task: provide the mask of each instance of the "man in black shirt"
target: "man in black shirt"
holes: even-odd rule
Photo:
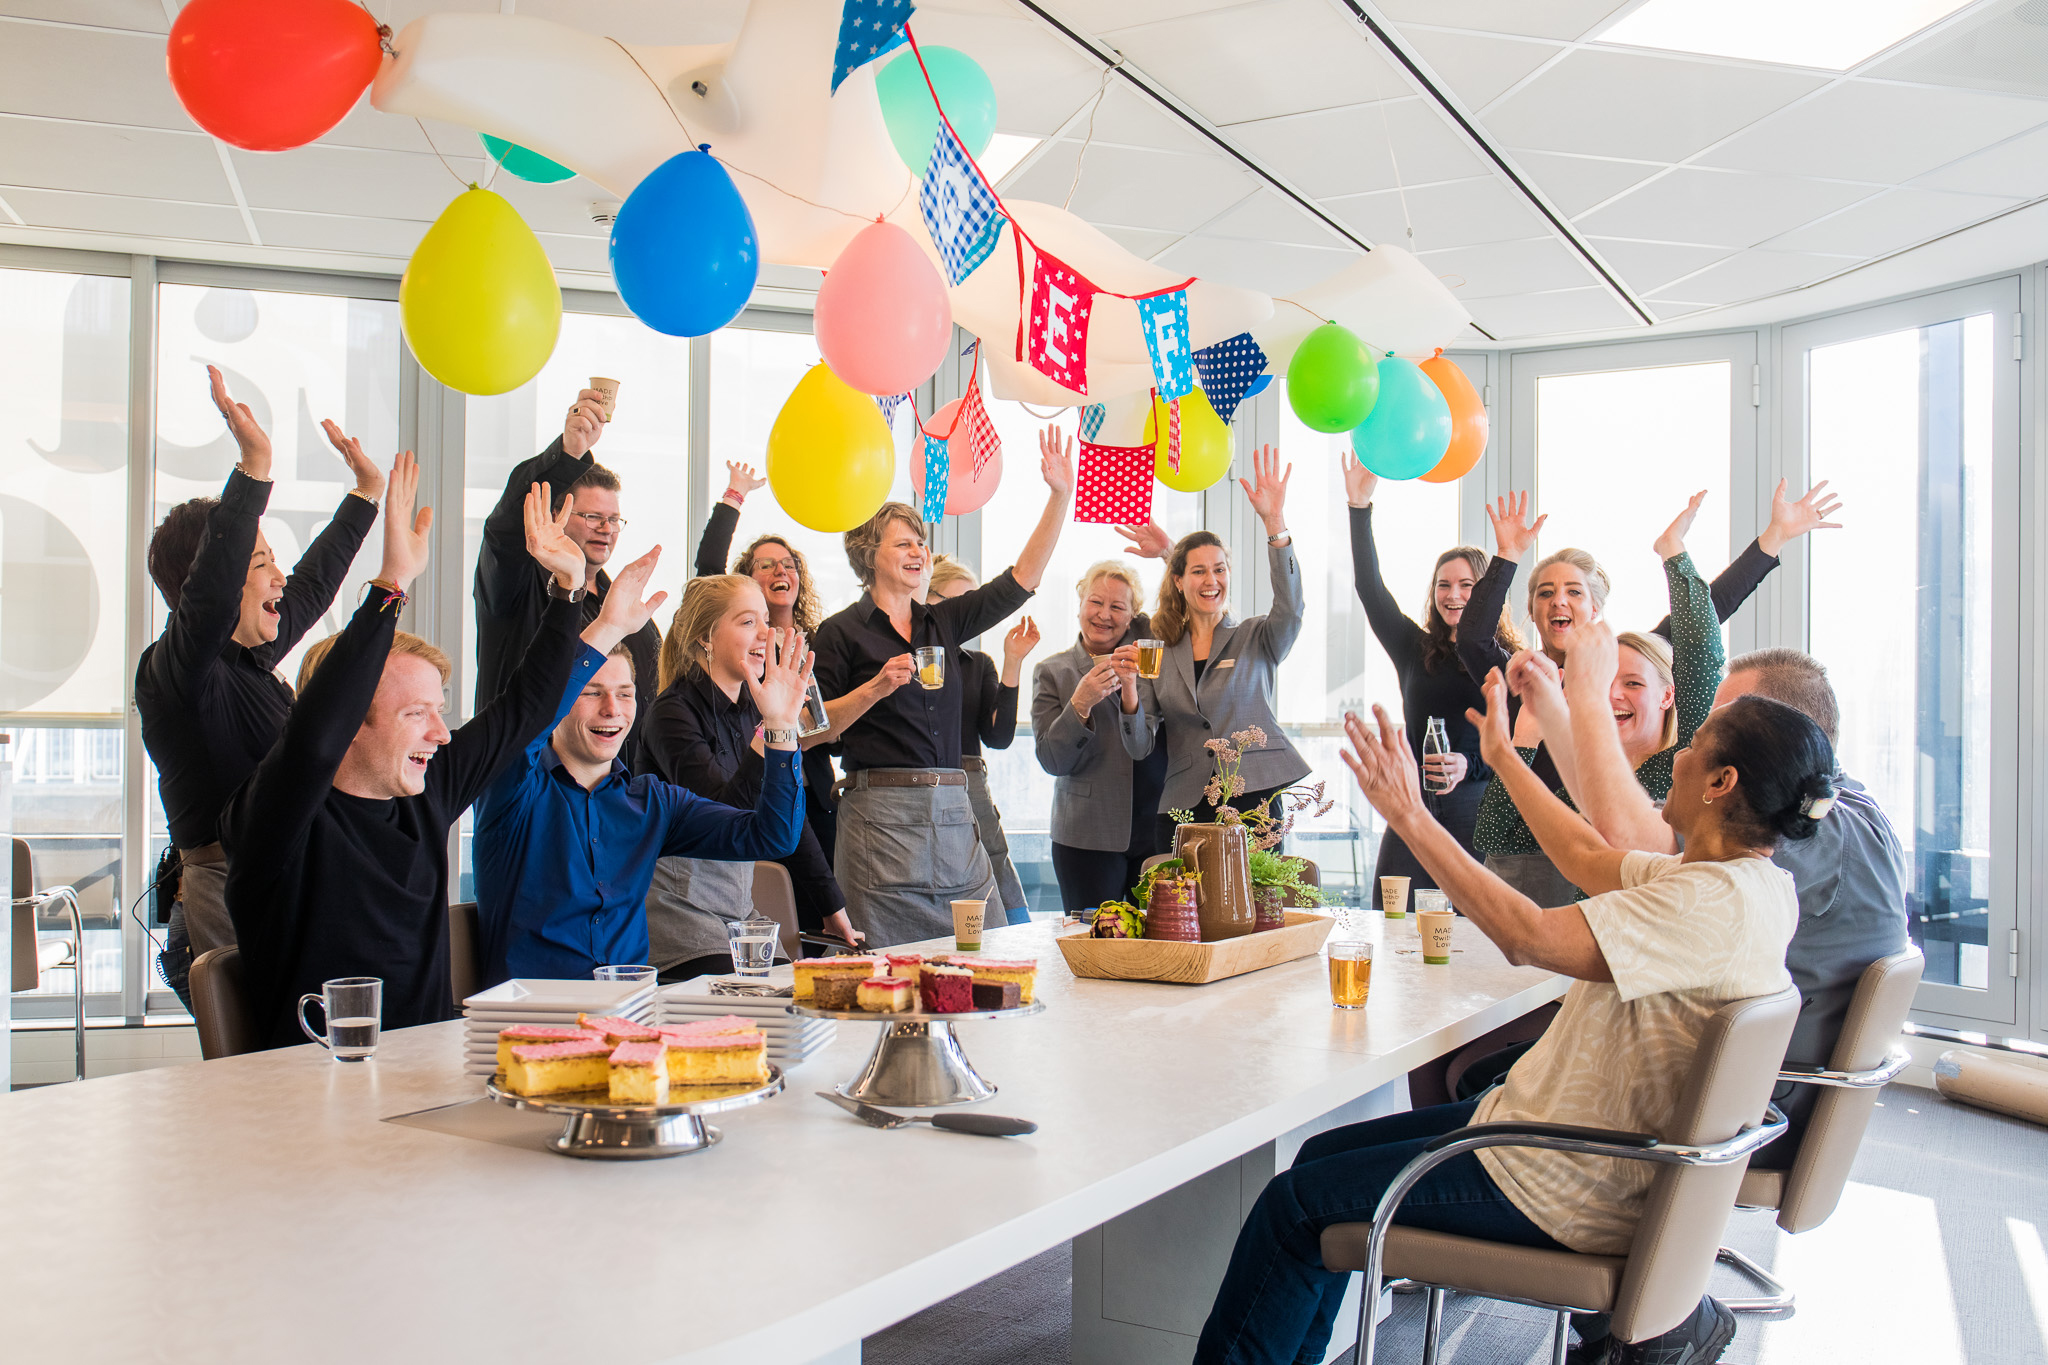
[[[942,686],[904,685],[878,700],[842,737],[842,763],[848,773],[834,863],[854,926],[866,934],[868,947],[882,947],[950,933],[952,899],[998,900],[988,857],[979,844],[961,760],[963,681],[960,644],[1019,610],[1037,588],[1065,521],[1073,484],[1071,442],[1050,426],[1041,437],[1041,472],[1050,492],[1046,507],[1015,565],[980,587],[928,606],[922,601],[930,558],[918,512],[902,503],[889,503],[844,537],[849,561],[867,590],[858,602],[824,621],[817,634],[815,675],[828,698],[849,693],[908,651],[936,646],[945,652]]]
[[[448,673],[446,658],[423,640],[395,631],[406,588],[426,564],[431,510],[412,516],[419,471],[409,451],[399,456],[391,474],[382,571],[347,627],[328,644],[280,738],[224,812],[221,830],[230,855],[227,900],[240,942],[251,1011],[268,1047],[298,1042],[297,1001],[334,977],[364,975],[384,981],[382,1026],[400,1028],[455,1017],[448,972],[447,833],[462,811],[556,717],[578,650],[584,558],[541,485],[531,490],[523,510],[526,549],[550,574],[547,606],[527,655],[498,697],[452,734],[441,719]],[[650,555],[628,567],[582,641],[601,654],[645,624],[656,604],[640,597],[654,564]]]
[[[246,406],[230,401],[219,369],[208,366],[213,397],[239,447],[240,458],[219,499],[194,499],[172,508],[151,538],[147,565],[171,613],[162,635],[141,653],[135,677],[135,695],[145,746],[156,768],[172,845],[181,853],[182,875],[161,962],[166,980],[187,1004],[186,975],[194,957],[235,941],[224,899],[226,868],[217,830],[222,805],[274,743],[292,706],[292,692],[274,669],[329,607],[375,516],[385,482],[383,474],[331,420],[321,424],[354,475],[355,485],[286,579],[259,527],[271,490],[272,446]]]
[[[547,572],[535,563],[525,543],[521,507],[531,486],[544,483],[557,492],[558,504],[566,500],[573,513],[563,525],[584,556],[582,620],[596,620],[612,584],[604,569],[627,521],[619,514],[619,478],[595,462],[591,450],[602,434],[604,395],[596,389],[583,389],[568,412],[562,437],[540,454],[514,467],[501,498],[485,520],[475,572],[473,593],[477,612],[477,675],[474,697],[477,711],[502,691],[547,610]],[[628,638],[636,676],[652,679],[658,672],[660,630],[650,622]],[[641,771],[638,753],[641,722],[638,716],[621,755],[631,772]]]

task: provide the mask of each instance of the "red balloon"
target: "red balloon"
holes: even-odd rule
[[[376,75],[383,56],[376,22],[362,7],[347,0],[191,0],[171,27],[167,50],[168,77],[185,110],[203,130],[238,147],[260,151],[286,150],[311,142],[341,122]]]
[[[953,432],[947,440],[948,482],[944,515],[963,515],[980,509],[993,495],[1002,478],[1003,466],[1000,450],[990,458],[978,479],[974,476],[971,443],[965,422],[955,422],[961,400],[955,399],[940,407],[923,426],[924,433],[936,437],[945,436],[949,429]],[[913,501],[923,503],[924,465],[921,449],[912,452],[910,470]]]
[[[1444,395],[1452,417],[1452,434],[1446,453],[1436,466],[1420,476],[1422,481],[1440,483],[1454,482],[1473,468],[1484,452],[1488,440],[1490,423],[1482,399],[1460,366],[1443,358],[1440,348],[1431,359],[1420,362],[1420,368]]]

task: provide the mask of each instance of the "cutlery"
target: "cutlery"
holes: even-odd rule
[[[815,1092],[821,1097],[848,1111],[861,1121],[876,1128],[891,1129],[914,1123],[927,1123],[935,1128],[983,1136],[1000,1137],[1031,1134],[1037,1131],[1038,1124],[1028,1120],[982,1113],[943,1113],[927,1116],[903,1115],[869,1105],[832,1092]]]

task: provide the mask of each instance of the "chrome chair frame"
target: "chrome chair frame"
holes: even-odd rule
[[[12,900],[13,906],[30,908],[37,916],[51,901],[63,900],[67,907],[72,936],[67,957],[42,970],[57,970],[70,967],[74,974],[74,1028],[75,1080],[84,1080],[86,1070],[85,1019],[83,969],[82,917],[77,894],[73,887],[66,885],[52,888]]]
[[[1716,1166],[1744,1160],[1785,1132],[1787,1121],[1775,1105],[1769,1105],[1764,1123],[1748,1126],[1725,1142],[1704,1145],[1665,1142],[1651,1135],[1554,1124],[1493,1123],[1472,1125],[1438,1136],[1402,1169],[1376,1206],[1364,1276],[1355,1359],[1358,1365],[1371,1365],[1376,1347],[1384,1244],[1398,1206],[1428,1172],[1453,1157],[1488,1147],[1513,1146],[1572,1152],[1674,1165]],[[1556,1314],[1552,1346],[1552,1365],[1564,1365],[1571,1314],[1605,1311],[1597,1308],[1510,1298]],[[1423,1365],[1436,1365],[1440,1347],[1444,1286],[1422,1282],[1428,1293]]]
[[[1779,1082],[1849,1089],[1878,1089],[1896,1079],[1911,1063],[1910,1054],[1903,1045],[1894,1045],[1877,1067],[1855,1072],[1838,1071],[1818,1066],[1794,1064],[1780,1069]],[[1725,1245],[1717,1250],[1717,1261],[1734,1269],[1764,1292],[1755,1296],[1719,1300],[1731,1311],[1739,1313],[1775,1313],[1791,1309],[1796,1301],[1794,1292],[1753,1259]],[[1738,1205],[1755,1212],[1756,1206]]]

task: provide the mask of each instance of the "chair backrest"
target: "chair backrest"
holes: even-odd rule
[[[483,972],[477,906],[476,902],[451,902],[449,906],[449,971],[452,999],[457,1006],[480,990]]]
[[[1862,1140],[1879,1093],[1876,1088],[1843,1088],[1823,1087],[1809,1119],[1793,1166],[1785,1179],[1777,1222],[1786,1232],[1803,1232],[1825,1221],[1836,1207]],[[1863,1071],[1880,1066],[1898,1039],[1921,979],[1925,959],[1919,948],[1910,948],[1872,963],[1861,976],[1829,1062],[1832,1070]]]
[[[35,990],[39,984],[39,960],[34,908],[25,904],[12,907],[10,926],[12,967],[10,989],[15,992]],[[27,840],[15,836],[12,840],[12,897],[17,900],[31,896],[37,891],[33,852]]]
[[[793,885],[789,872],[779,863],[762,861],[755,864],[752,895],[755,913],[777,922],[779,929],[778,937],[782,953],[793,962],[801,959],[802,955]]]
[[[211,1060],[256,1051],[259,1047],[257,1028],[249,1013],[246,985],[239,948],[231,945],[208,950],[191,964],[188,980],[203,1059]]]
[[[1638,1341],[1675,1328],[1692,1312],[1704,1292],[1747,1162],[1738,1161],[1719,1166],[1659,1166],[1636,1230],[1613,1313],[1612,1330],[1619,1341]],[[1720,1143],[1763,1119],[1799,1012],[1800,994],[1790,986],[1776,994],[1729,1002],[1709,1019],[1690,1068],[1671,1129],[1660,1136],[1672,1143]]]

